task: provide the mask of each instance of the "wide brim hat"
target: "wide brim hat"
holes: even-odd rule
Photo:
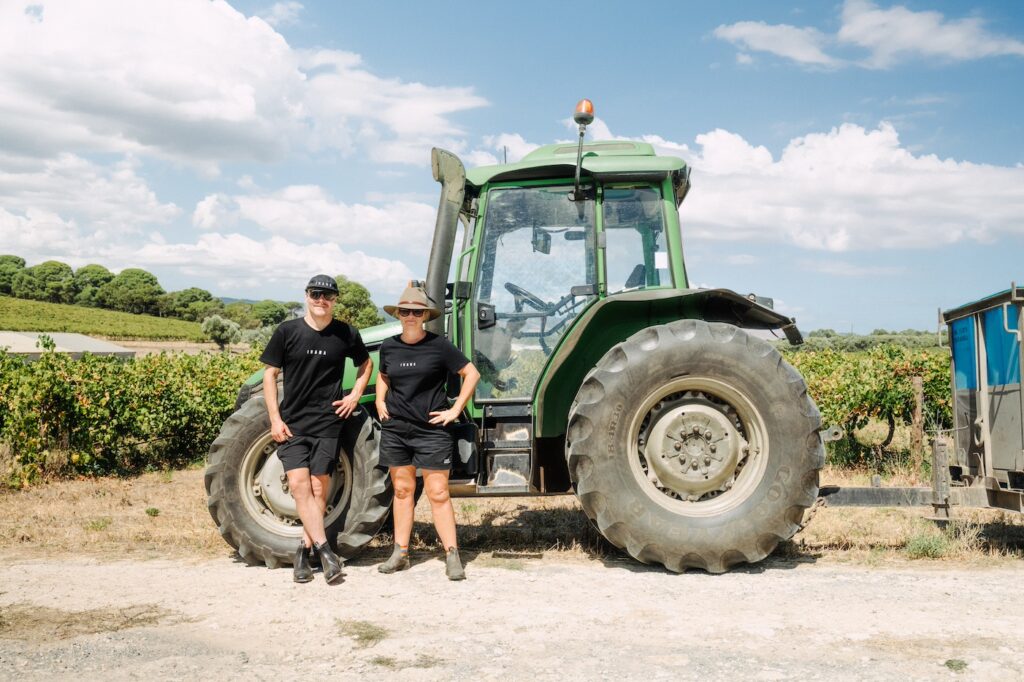
[[[417,287],[410,284],[405,288],[400,297],[398,305],[386,305],[382,307],[390,316],[398,318],[398,309],[424,310],[426,320],[431,320],[441,316],[441,311],[433,305],[422,287]]]

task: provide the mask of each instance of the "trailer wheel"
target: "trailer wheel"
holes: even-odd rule
[[[257,394],[227,419],[210,450],[205,478],[209,510],[221,534],[247,563],[266,565],[271,568],[291,564],[302,530],[292,497],[288,491],[282,466],[276,455],[277,445],[270,436],[270,425],[263,396]],[[325,525],[328,540],[344,558],[350,558],[377,533],[389,511],[391,502],[390,483],[385,472],[377,469],[379,432],[375,419],[363,408],[350,416],[339,439],[341,450],[329,493]]]
[[[820,414],[807,393],[805,381],[770,345],[731,325],[684,320],[645,329],[613,347],[585,377],[570,411],[566,450],[570,474],[584,510],[607,539],[643,563],[660,563],[677,573],[691,567],[718,574],[741,562],[758,562],[799,529],[804,510],[816,502],[819,470],[824,464]]]

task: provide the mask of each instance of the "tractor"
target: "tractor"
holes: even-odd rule
[[[659,564],[676,573],[692,568],[720,574],[736,564],[759,562],[800,528],[805,511],[815,503],[824,455],[820,416],[802,378],[767,339],[780,333],[793,345],[803,342],[794,320],[773,310],[771,299],[721,289],[691,288],[684,264],[679,209],[690,189],[690,169],[682,159],[657,155],[650,144],[625,140],[584,142],[586,128],[593,120],[593,104],[583,99],[575,110],[579,141],[541,146],[517,162],[467,169],[453,153],[432,149],[432,172],[442,190],[424,286],[446,314],[428,323],[428,330],[445,335],[473,361],[483,376],[459,424],[449,490],[454,497],[572,494],[606,540],[641,562]],[[270,432],[259,371],[242,386],[235,409],[210,449],[205,479],[209,510],[223,537],[247,562],[274,567],[289,563],[302,530]],[[378,423],[371,384],[357,412],[346,421],[325,518],[329,539],[343,557],[352,557],[378,532],[390,513],[391,493],[387,472],[378,466]],[[381,341],[401,330],[396,322],[360,331],[374,360]],[[348,366],[343,388],[354,382],[354,368]],[[458,394],[454,376],[448,391]]]

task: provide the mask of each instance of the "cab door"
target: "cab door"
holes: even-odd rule
[[[501,401],[529,402],[546,361],[573,320],[597,294],[594,206],[593,199],[569,200],[572,187],[561,185],[492,188],[487,196],[474,299],[473,360],[481,374],[474,402]]]

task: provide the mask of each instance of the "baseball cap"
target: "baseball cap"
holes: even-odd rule
[[[336,282],[334,278],[328,275],[322,274],[318,274],[311,278],[306,286],[306,290],[316,289],[338,294],[339,290]]]

